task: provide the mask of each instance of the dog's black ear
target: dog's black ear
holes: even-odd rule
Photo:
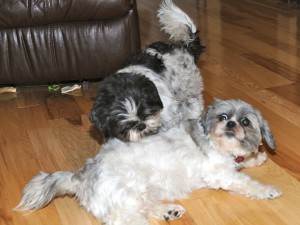
[[[99,118],[94,114],[96,114],[94,110],[92,110],[89,114],[89,118],[92,124],[99,130],[100,130],[100,123]]]
[[[103,118],[101,121],[98,114],[100,113],[98,112],[97,111],[93,109],[89,114],[89,118],[92,124],[98,131],[103,132],[106,126],[108,126],[108,121],[110,121],[106,119],[105,121]]]

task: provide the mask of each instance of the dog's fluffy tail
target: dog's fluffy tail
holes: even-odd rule
[[[197,34],[197,28],[191,18],[170,0],[163,0],[158,11],[158,18],[163,30],[168,34],[170,35],[170,39],[173,41],[181,41],[187,44],[193,40],[193,34]]]
[[[21,200],[19,204],[13,210],[22,211],[26,211],[28,210],[33,211],[41,208],[49,204],[54,197],[60,195],[64,195],[68,194],[72,195],[75,194],[76,186],[76,180],[72,181],[73,174],[75,173],[59,171],[54,173],[46,173],[42,172],[33,178],[25,187],[23,191],[23,195]]]
[[[159,21],[161,25],[161,29],[165,32],[170,35],[170,40],[174,42],[180,42],[187,46],[190,53],[194,55],[196,60],[200,54],[204,51],[205,47],[201,45],[199,36],[199,32],[196,26],[190,17],[177,6],[170,0],[163,0],[158,11],[158,15]]]

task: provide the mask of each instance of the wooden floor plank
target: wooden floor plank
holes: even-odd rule
[[[300,93],[300,83],[295,83],[288,85],[284,85],[272,88],[268,88],[268,90],[281,97],[282,98],[284,98],[286,102],[290,102],[292,104],[299,106],[300,104],[300,97],[299,99]]]
[[[298,127],[299,129],[300,127],[300,117],[297,115],[300,115],[300,104],[295,104],[291,101],[291,97],[287,102],[285,98],[271,91],[267,90],[260,90],[256,92],[250,92],[251,96],[256,99],[275,112]],[[290,85],[284,85],[293,88],[294,84]]]

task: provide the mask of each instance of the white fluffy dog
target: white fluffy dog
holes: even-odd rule
[[[108,225],[149,225],[147,218],[152,217],[159,219],[172,220],[181,217],[185,211],[182,206],[171,204],[162,204],[160,200],[173,200],[186,197],[195,189],[202,188],[223,189],[252,198],[263,199],[272,199],[281,195],[281,191],[273,186],[262,184],[237,170],[237,165],[243,161],[243,166],[260,165],[266,159],[259,154],[257,158],[251,155],[258,153],[258,147],[264,137],[270,147],[275,147],[273,138],[266,122],[259,112],[246,103],[239,100],[233,100],[225,101],[217,100],[208,110],[201,120],[193,120],[182,124],[164,133],[146,137],[139,142],[122,142],[116,139],[112,139],[102,146],[100,153],[94,158],[88,160],[84,167],[75,173],[69,172],[41,173],[32,179],[25,187],[22,198],[16,210],[36,210],[47,205],[57,195],[75,195],[80,204],[88,211]],[[253,157],[248,161],[249,156]]]

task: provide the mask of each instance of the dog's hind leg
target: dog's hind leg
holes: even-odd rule
[[[150,225],[149,221],[147,219],[148,216],[159,220],[174,220],[179,218],[183,216],[186,210],[180,205],[172,204],[164,204],[158,203],[148,209],[146,208],[139,210],[135,210],[124,208],[118,209],[114,208],[111,214],[110,214],[104,218],[103,219],[104,224],[107,225],[122,225],[126,224],[135,225]]]
[[[167,204],[157,203],[159,204],[155,204],[151,209],[149,213],[149,216],[160,220],[174,220],[179,218],[183,216],[186,211],[181,205],[173,204]]]
[[[120,209],[114,209],[117,210],[113,212],[109,215],[104,218],[103,219],[104,224],[107,225],[150,225],[149,221],[147,220],[145,215],[143,213],[136,211],[138,212],[134,212],[130,210],[127,210],[124,208]]]
[[[122,194],[122,201],[118,200],[114,201],[106,215],[102,215],[102,220],[105,225],[150,225],[149,221],[147,220],[148,216],[149,209],[152,205],[150,200],[148,199],[146,194],[144,195],[140,191],[131,192],[127,190],[123,189]],[[143,195],[147,199],[143,199]]]

